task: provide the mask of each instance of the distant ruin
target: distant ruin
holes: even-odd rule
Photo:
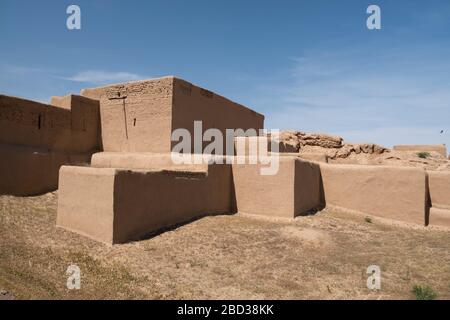
[[[0,95],[0,194],[10,194],[23,196],[39,194],[55,190],[58,185],[58,170],[62,164],[88,164],[93,153],[100,151],[99,144],[100,140],[99,121],[99,102],[85,97],[72,95],[61,99],[52,99],[53,106],[18,98]]]
[[[0,194],[29,196],[58,189],[58,208],[57,225],[108,244],[120,243],[135,240],[205,215],[240,213],[289,218],[310,214],[329,206],[414,224],[450,227],[450,162],[447,158],[445,146],[399,146],[391,150],[371,143],[361,144],[345,143],[341,137],[292,131],[260,137],[236,137],[233,154],[216,155],[216,159],[222,157],[234,157],[237,151],[244,151],[247,158],[279,155],[279,167],[276,175],[260,175],[261,164],[237,163],[176,164],[172,160],[174,143],[170,136],[175,129],[183,128],[194,134],[194,121],[202,121],[202,130],[214,128],[225,134],[226,129],[264,129],[264,116],[212,92],[175,77],[165,77],[83,90],[80,95],[51,98],[51,105],[0,95]],[[249,150],[250,141],[266,138],[265,154]],[[429,159],[418,158],[416,152],[429,151]]]
[[[424,152],[436,152],[440,154],[445,157],[447,156],[447,152],[446,147],[445,145],[397,145],[393,147],[394,150],[399,151],[403,151]]]

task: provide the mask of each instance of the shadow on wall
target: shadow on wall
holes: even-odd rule
[[[450,173],[441,171],[427,171],[421,168],[408,167],[382,166],[321,164],[321,169],[323,189],[323,197],[328,205],[394,220],[425,226],[432,225],[450,226],[450,202],[449,198],[450,190]]]
[[[315,163],[306,161],[295,161],[295,175],[294,192],[295,196],[294,207],[294,217],[302,216],[313,215],[325,208],[326,204],[324,193],[323,183],[321,171],[319,165]]]
[[[428,226],[430,222],[430,210],[432,206],[432,201],[430,193],[429,178],[429,176],[427,172],[425,172],[425,204],[424,213],[425,211],[424,222],[425,226]]]

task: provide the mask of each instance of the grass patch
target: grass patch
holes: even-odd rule
[[[426,159],[432,155],[428,152],[418,152],[417,155],[419,158]]]
[[[437,294],[430,286],[414,285],[412,291],[417,301],[418,300],[434,300],[437,298]]]

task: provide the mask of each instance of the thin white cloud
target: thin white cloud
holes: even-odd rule
[[[50,77],[62,79],[81,83],[102,84],[140,80],[150,77],[128,72],[112,72],[100,70],[86,70],[69,77],[59,76],[57,71],[46,69],[26,66],[8,65],[2,65],[0,69],[3,72],[15,77],[29,76],[35,74],[45,74]]]
[[[132,73],[126,72],[112,72],[97,70],[86,70],[88,71],[83,71],[76,74],[70,77],[63,78],[65,79],[76,82],[99,84],[115,83],[120,82],[133,81],[148,78],[144,76]]]
[[[300,59],[295,59],[290,78],[264,87],[261,105],[266,106],[266,127],[284,129],[296,129],[304,131],[317,131],[340,135],[350,141],[379,143],[388,146],[404,143],[446,143],[450,146],[450,128],[448,122],[450,115],[450,96],[448,74],[450,63],[432,50],[411,50],[403,51],[389,50],[369,52],[369,58],[366,50],[356,47],[351,49],[322,54],[318,52],[307,54]]]
[[[1,69],[3,70],[1,71],[12,75],[21,76],[38,73],[46,73],[49,71],[42,68],[31,67],[27,66],[6,65],[3,65]]]

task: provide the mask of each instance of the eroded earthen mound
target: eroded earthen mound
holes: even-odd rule
[[[421,167],[434,170],[450,170],[450,161],[440,153],[431,151],[423,153],[415,151],[406,151],[394,150],[372,143],[346,143],[342,137],[319,133],[308,133],[297,131],[282,131],[275,135],[271,135],[272,139],[276,139],[279,143],[279,151],[283,153],[296,153],[309,159],[311,155],[315,155],[314,159],[321,155],[331,163],[365,164],[370,165],[395,165]]]
[[[298,131],[281,131],[277,136],[272,135],[272,138],[279,140],[280,152],[309,153],[317,153],[321,152],[326,154],[330,158],[346,158],[353,154],[358,154],[362,153],[367,154],[380,154],[391,151],[390,150],[378,145],[369,143],[361,144],[353,144],[345,143],[342,137],[318,133],[306,133]]]

